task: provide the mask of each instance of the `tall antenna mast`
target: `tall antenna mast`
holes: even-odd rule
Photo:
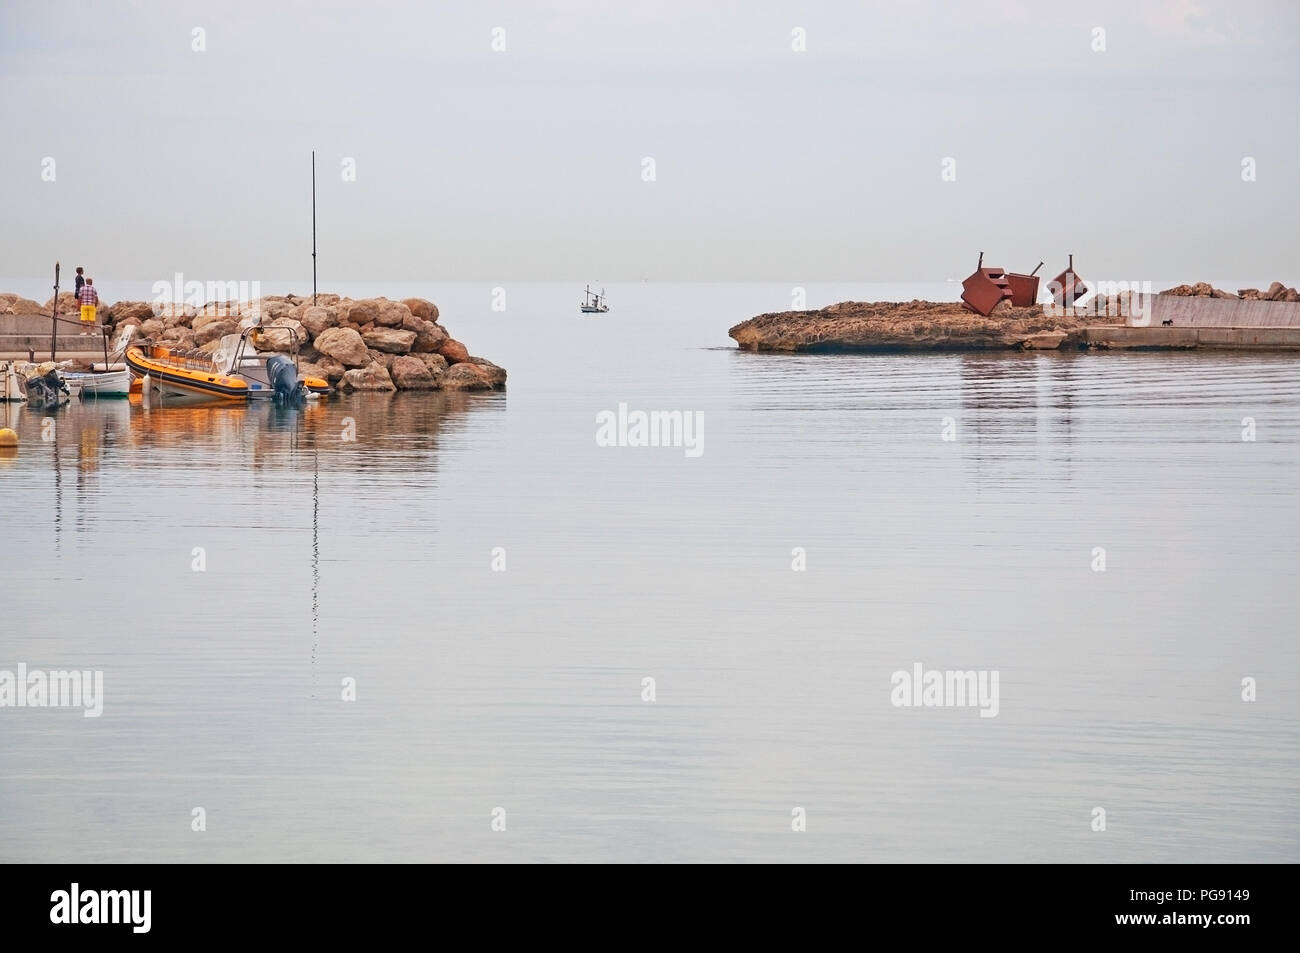
[[[313,306],[317,304],[317,262],[316,239],[316,174],[315,152],[313,149],[312,154],[312,247],[313,269]]]

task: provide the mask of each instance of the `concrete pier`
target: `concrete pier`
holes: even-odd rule
[[[1300,350],[1300,326],[1294,327],[1165,327],[1158,324],[1144,327],[1122,326],[1102,326],[1085,328],[1080,333],[1081,343],[1089,347],[1112,349],[1156,350],[1183,350],[1212,348],[1217,349]]]

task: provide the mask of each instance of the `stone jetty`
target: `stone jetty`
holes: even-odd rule
[[[265,330],[259,343],[262,350],[289,350],[297,340],[302,374],[325,379],[342,391],[447,390],[503,390],[507,375],[505,369],[482,357],[475,356],[440,323],[438,306],[422,298],[408,298],[398,301],[381,297],[356,300],[330,293],[315,296],[268,295],[252,302],[211,302],[202,306],[141,301],[121,301],[99,308],[99,319],[118,341],[127,326],[135,326],[135,338],[181,349],[214,349],[220,337],[259,323]],[[0,315],[43,317],[47,329],[54,302],[52,298],[42,305],[14,294],[0,294]],[[59,294],[59,316],[76,319],[77,305],[70,292]]]

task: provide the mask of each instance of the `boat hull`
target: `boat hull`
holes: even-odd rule
[[[131,372],[127,369],[113,371],[99,372],[65,372],[61,375],[70,388],[79,390],[82,399],[115,398],[125,398],[129,396],[131,384]]]
[[[139,346],[128,347],[124,360],[134,378],[141,379],[147,375],[152,386],[164,397],[198,398],[203,400],[246,401],[252,399],[270,399],[274,397],[274,388],[260,382],[249,383],[245,378],[233,373],[226,374],[192,359],[171,359],[165,354],[158,355]],[[332,392],[328,382],[315,378],[303,378],[302,383],[310,396],[323,396]]]

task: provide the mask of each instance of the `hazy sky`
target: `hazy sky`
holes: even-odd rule
[[[0,9],[0,277],[46,276],[55,258],[87,265],[101,282],[185,275],[203,280],[310,279],[310,150],[317,149],[321,288],[336,280],[474,281],[549,280],[903,281],[965,276],[982,248],[993,265],[1058,272],[1068,251],[1089,279],[1197,278],[1234,273],[1299,281],[1300,136],[1295,119],[1300,95],[1300,3],[1211,0],[1118,0],[1114,2],[654,2],[274,3],[4,1]],[[1257,181],[1241,181],[1245,156],[1255,158]],[[956,181],[941,180],[943,158],[955,158]],[[356,182],[341,181],[344,158],[355,159]],[[806,30],[806,52],[792,50],[793,29]],[[643,157],[654,157],[656,181],[643,181]],[[1094,52],[1095,28],[1105,29],[1105,52]],[[507,49],[491,49],[498,26]],[[55,181],[41,178],[53,157]]]

